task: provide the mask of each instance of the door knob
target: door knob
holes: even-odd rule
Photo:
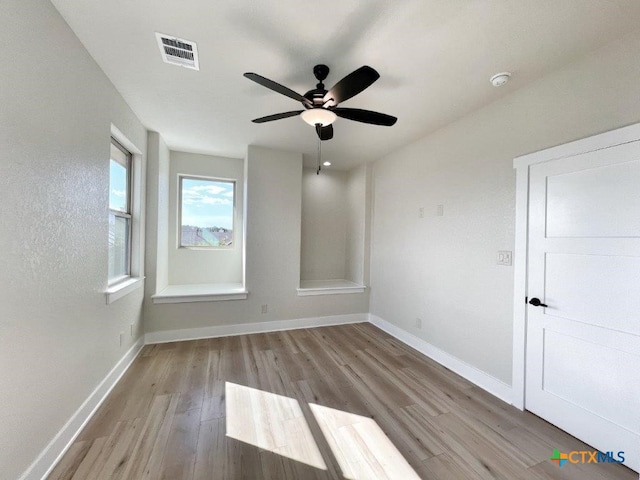
[[[534,297],[529,300],[529,304],[530,304],[536,307],[547,307],[549,306],[545,304],[540,301],[541,300],[535,297]]]

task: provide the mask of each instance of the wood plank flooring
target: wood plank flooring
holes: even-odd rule
[[[535,416],[509,406],[369,324],[359,324],[250,335],[146,346],[51,474],[49,480],[74,479],[152,479],[188,480],[215,479],[416,479],[526,479],[637,480],[637,474],[620,465],[604,464],[566,465],[560,468],[549,460],[555,448],[563,452],[593,449]]]

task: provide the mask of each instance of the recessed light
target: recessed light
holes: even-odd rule
[[[507,72],[501,72],[491,77],[490,81],[494,87],[499,87],[503,85],[508,82],[511,76],[511,73]]]
[[[323,166],[331,166],[331,162],[328,161],[324,161],[326,162],[323,162]]]

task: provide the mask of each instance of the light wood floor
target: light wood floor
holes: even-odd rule
[[[555,447],[562,452],[593,449],[531,414],[518,411],[370,325],[360,324],[146,346],[48,479],[208,479],[382,479],[386,478],[463,479],[637,479],[637,475],[619,464],[566,465],[560,468],[549,460]]]

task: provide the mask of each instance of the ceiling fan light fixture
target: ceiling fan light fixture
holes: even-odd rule
[[[333,123],[337,118],[336,114],[329,110],[325,108],[319,107],[304,110],[300,115],[305,122],[311,126],[315,126],[319,124],[324,127]]]

